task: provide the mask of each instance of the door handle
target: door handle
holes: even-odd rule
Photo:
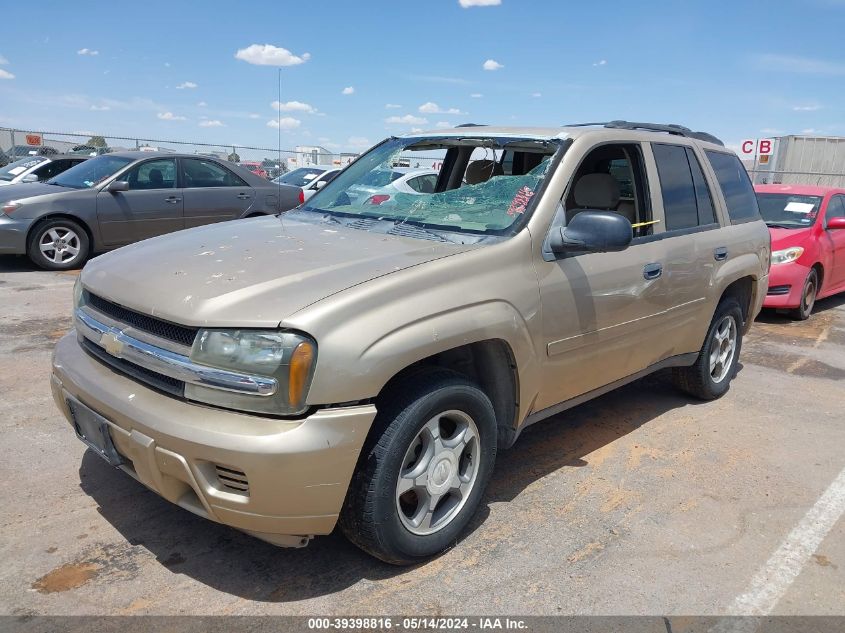
[[[251,197],[251,195],[244,193],[239,193],[236,197],[242,200],[250,199]]]
[[[647,280],[653,280],[658,278],[662,275],[663,267],[661,263],[651,263],[644,266],[643,273],[643,277]]]
[[[165,199],[166,202],[174,204],[179,202],[183,199],[181,197],[171,196]]]
[[[725,247],[719,247],[714,250],[714,259],[717,261],[723,261],[727,259],[728,255],[728,249]]]

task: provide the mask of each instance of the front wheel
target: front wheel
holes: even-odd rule
[[[455,542],[477,510],[495,462],[497,429],[493,407],[487,395],[477,386],[460,375],[449,371],[436,371],[428,374],[418,374],[379,405],[379,413],[351,484],[340,520],[340,527],[350,541],[373,556],[392,564],[411,564],[442,552]]]
[[[40,267],[49,270],[67,270],[79,267],[86,261],[89,253],[89,240],[86,231],[76,222],[62,218],[56,218],[44,222],[36,227],[30,239],[28,254],[31,261]]]
[[[809,318],[812,312],[818,292],[818,274],[816,270],[812,269],[805,280],[802,290],[801,301],[799,307],[790,311],[790,316],[797,320],[805,320]]]
[[[688,393],[703,400],[713,400],[726,393],[735,374],[742,343],[742,311],[737,301],[731,297],[719,303],[696,361],[692,366],[675,368],[673,372],[674,381],[677,386]]]

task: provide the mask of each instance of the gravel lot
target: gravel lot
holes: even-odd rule
[[[815,545],[801,521],[845,468],[845,297],[820,301],[810,322],[798,323],[767,313],[756,323],[743,348],[740,372],[727,396],[713,403],[694,403],[674,390],[663,374],[649,377],[527,430],[513,449],[502,454],[483,506],[468,535],[444,556],[414,568],[393,568],[365,556],[337,534],[317,539],[305,550],[282,550],[192,515],[163,500],[85,451],[51,401],[48,382],[51,346],[70,326],[72,275],[35,271],[20,258],[0,258],[0,416],[4,453],[0,466],[0,614],[683,614],[722,615],[735,609],[763,580],[775,614],[845,615],[845,519],[835,513],[833,528]],[[790,574],[767,564],[784,544],[798,539],[806,550]]]

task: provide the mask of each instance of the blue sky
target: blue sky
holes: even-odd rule
[[[261,1],[145,2],[130,7],[106,2],[11,2],[2,9],[4,27],[0,47],[0,126],[227,143],[276,147],[277,67],[282,72],[282,145],[320,144],[334,151],[358,150],[391,134],[467,121],[514,125],[549,125],[620,118],[679,123],[712,132],[731,143],[750,137],[802,132],[845,135],[845,0],[572,2],[560,0],[501,0],[500,5],[463,8],[458,0]]]

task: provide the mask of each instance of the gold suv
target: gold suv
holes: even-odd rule
[[[405,565],[436,554],[455,542],[481,501],[499,449],[512,446],[524,427],[661,368],[671,367],[678,385],[697,398],[710,399],[724,395],[735,373],[742,339],[766,296],[771,241],[740,159],[712,136],[678,126],[619,122],[549,129],[468,126],[390,138],[369,150],[301,206],[285,214],[218,224],[151,239],[96,258],[84,268],[75,295],[75,329],[56,346],[52,379],[54,398],[81,440],[106,460],[178,506],[277,544],[297,547],[339,526],[351,541],[382,560]]]

